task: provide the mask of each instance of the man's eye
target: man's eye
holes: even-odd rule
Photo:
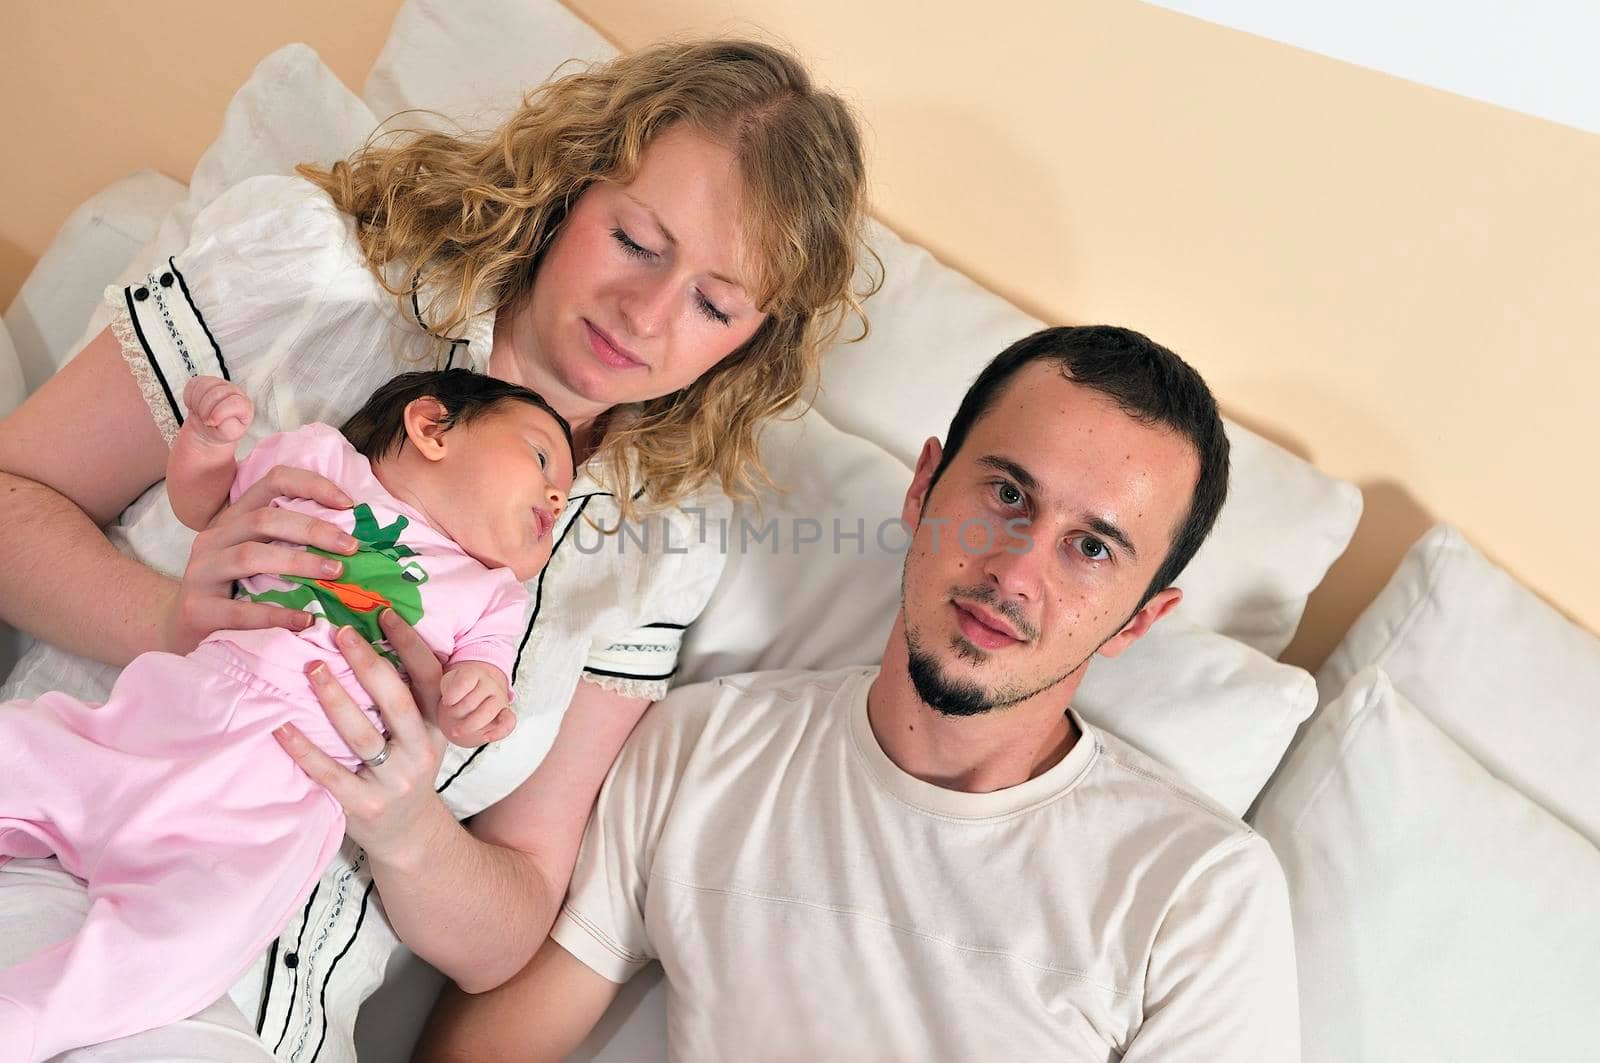
[[[1007,506],[1018,506],[1024,501],[1024,494],[1015,486],[1008,483],[1000,483],[997,487],[997,496],[1002,503]]]
[[[1104,542],[1091,536],[1085,536],[1079,540],[1078,548],[1081,554],[1091,560],[1102,560],[1109,557],[1109,549]]]

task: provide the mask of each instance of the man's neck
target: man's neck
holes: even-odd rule
[[[1080,734],[1066,711],[1082,671],[1026,701],[970,717],[954,717],[941,714],[922,701],[910,679],[905,637],[901,621],[895,622],[880,670],[869,692],[867,710],[872,731],[884,753],[905,773],[946,789],[976,793],[990,792],[1016,786],[1049,770],[1072,750]]]

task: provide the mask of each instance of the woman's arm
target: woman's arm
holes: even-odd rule
[[[478,1063],[484,1059],[505,1063],[534,1063],[567,1059],[595,1027],[623,987],[600,976],[552,940],[547,940],[531,962],[509,982],[488,993],[468,998],[457,987],[445,986],[412,1057],[414,1063]]]
[[[112,664],[123,664],[139,653],[160,646],[166,637],[162,627],[177,596],[178,583],[117,552],[100,529],[163,475],[168,450],[109,329],[103,332],[0,425],[0,557],[0,619],[70,651]]]
[[[164,474],[168,450],[111,331],[106,329],[0,425],[0,576],[0,619],[73,653],[118,666],[149,650],[187,651],[213,630],[305,625],[304,613],[230,598],[234,579],[267,572],[320,576],[321,559],[302,550],[269,542],[315,545],[334,552],[351,553],[354,540],[332,525],[267,505],[275,495],[310,497],[336,508],[350,503],[327,479],[302,470],[276,468],[197,538],[182,584],[115,550],[101,529]]]
[[[382,766],[351,773],[307,741],[297,730],[285,727],[279,741],[310,776],[328,788],[347,812],[347,833],[366,849],[384,908],[402,941],[469,992],[489,991],[518,973],[544,941],[559,911],[591,809],[612,762],[649,702],[580,682],[553,745],[533,775],[508,796],[475,818],[470,832],[456,823],[433,787],[443,743],[429,720],[437,703],[440,664],[411,628],[386,610],[382,627],[410,675],[412,688],[356,634],[342,631],[338,644],[385,719],[390,756]],[[384,743],[359,708],[325,671],[311,681],[333,724],[358,755],[373,756]]]

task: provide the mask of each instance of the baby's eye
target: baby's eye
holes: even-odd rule
[[[547,470],[549,461],[548,456],[544,451],[538,451],[537,454],[539,464],[542,471]]]

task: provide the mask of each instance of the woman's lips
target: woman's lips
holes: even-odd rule
[[[976,614],[959,604],[954,603],[958,625],[964,637],[974,644],[985,649],[993,650],[1017,643],[1020,640],[1008,632],[1000,630],[989,625]]]
[[[583,323],[587,339],[592,352],[603,363],[615,369],[625,370],[646,368],[645,363],[636,357],[631,352],[615,343],[608,335],[585,319]]]

